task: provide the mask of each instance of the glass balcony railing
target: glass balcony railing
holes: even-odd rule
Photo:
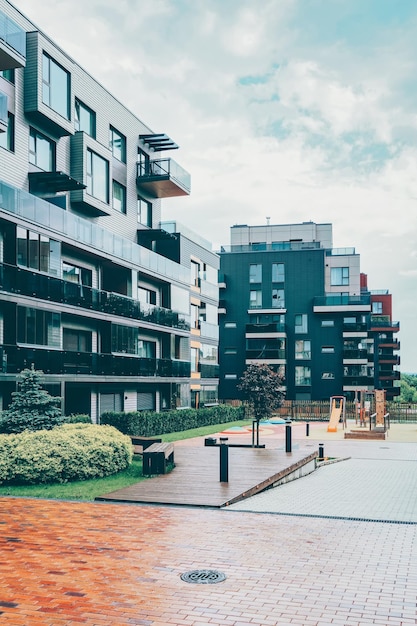
[[[99,376],[116,376],[175,377],[186,378],[190,376],[190,363],[185,361],[178,361],[166,359],[143,358],[132,356],[69,351],[35,347],[25,347],[5,345],[0,347],[6,357],[7,367],[7,373],[18,373],[26,368],[30,368],[33,364],[35,368],[41,370],[46,374],[62,375],[67,374],[80,374]]]
[[[246,349],[246,359],[272,360],[286,360],[286,351],[281,349],[266,349],[262,350],[256,349]]]
[[[200,363],[199,366],[199,371],[201,375],[201,378],[218,378],[219,376],[219,366],[216,364],[208,364]]]
[[[334,295],[319,296],[314,298],[314,307],[321,306],[353,306],[357,305],[359,306],[370,305],[370,295],[344,295],[336,294]]]
[[[100,257],[104,251],[118,259],[122,259],[162,277],[171,279],[189,285],[189,268],[184,267],[129,240],[114,234],[88,220],[75,215],[26,192],[15,188],[3,182],[0,182],[0,209],[47,228],[74,241],[75,245],[84,244],[96,250]]]
[[[6,43],[23,57],[26,58],[26,32],[11,19],[2,12],[0,10],[0,40],[6,41]]]
[[[131,318],[168,327],[186,330],[190,329],[190,321],[189,317],[168,309],[149,304],[145,304],[131,298],[119,294],[96,289],[22,268],[4,264],[0,264],[0,290],[10,293],[14,293],[46,300],[101,312],[126,318]]]
[[[285,333],[286,329],[285,324],[272,322],[274,323],[258,324],[246,324],[246,334],[250,334],[254,333],[258,334],[269,333]]]
[[[165,158],[163,159],[157,159],[137,164],[137,177],[139,182],[155,181],[162,180],[169,180],[176,184],[185,192],[189,195],[191,188],[191,179],[190,174],[171,158]]]

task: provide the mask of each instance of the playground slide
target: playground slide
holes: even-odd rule
[[[342,410],[342,406],[337,406],[333,406],[332,409],[329,422],[327,431],[330,432],[337,432],[337,426],[339,422],[341,415]]]

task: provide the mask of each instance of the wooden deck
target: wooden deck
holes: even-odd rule
[[[135,484],[129,487],[100,496],[96,500],[117,502],[197,506],[216,508],[223,507],[258,493],[309,463],[317,456],[317,452],[312,453],[297,450],[291,453],[275,449],[229,447],[229,482],[220,482],[220,462],[219,447],[190,447],[175,445],[175,468],[168,474],[157,476]]]

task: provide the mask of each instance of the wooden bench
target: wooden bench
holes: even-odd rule
[[[134,450],[134,454],[142,454],[144,450],[145,450],[153,444],[162,442],[162,438],[152,437],[131,436],[131,439]]]
[[[174,447],[173,443],[164,443],[154,443],[143,452],[143,475],[146,476],[156,474],[165,474],[166,472],[168,463],[174,463]]]

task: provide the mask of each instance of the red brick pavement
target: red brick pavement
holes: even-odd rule
[[[314,626],[416,625],[417,569],[417,526],[409,525],[304,518],[198,509],[95,503],[75,503],[1,497],[0,502],[0,624],[17,626],[56,625],[120,626],[127,625],[158,626],[264,626],[283,625]],[[212,585],[192,584],[181,581],[180,574],[193,569],[215,569],[227,575],[226,581]]]

